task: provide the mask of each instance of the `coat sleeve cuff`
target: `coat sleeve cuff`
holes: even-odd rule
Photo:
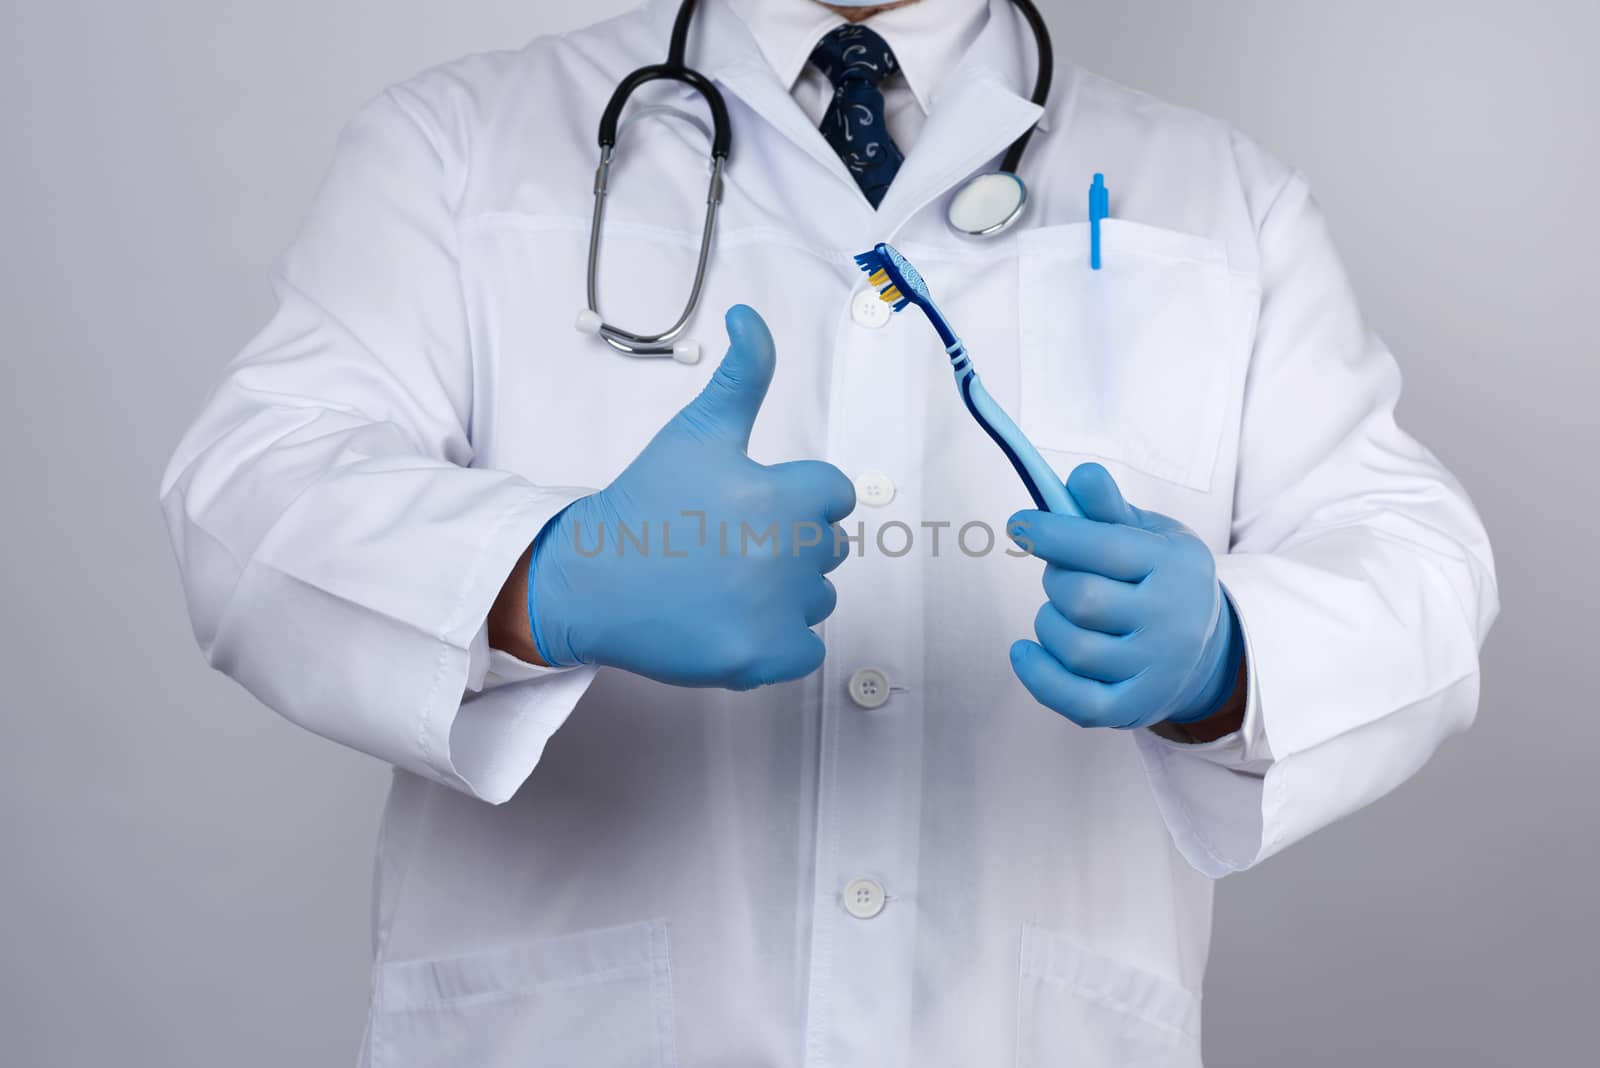
[[[475,666],[472,647],[507,576],[542,526],[586,491],[533,486],[521,480],[470,471],[480,486],[438,506],[447,518],[432,523],[414,522],[415,548],[434,560],[460,560],[447,587],[436,570],[384,603],[379,596],[394,580],[383,576],[356,590],[331,590],[289,569],[300,557],[281,562],[259,556],[241,573],[232,610],[224,617],[207,652],[212,663],[294,723],[412,773],[496,805],[510,799],[534,769],[549,739],[568,717],[594,677],[594,669],[543,670],[492,654]]]
[[[565,722],[594,679],[597,669],[587,666],[568,669],[537,668],[523,664],[533,675],[520,681],[495,684],[461,702],[449,720],[448,761],[436,780],[492,804],[502,804],[510,800],[534,771],[550,739]]]
[[[1235,602],[1245,645],[1247,690],[1244,720],[1240,730],[1208,743],[1187,742],[1178,732],[1153,729],[1136,731],[1136,743],[1159,809],[1177,848],[1193,868],[1214,879],[1251,866],[1260,857],[1265,827],[1266,781],[1273,762],[1264,727],[1249,619]]]
[[[494,805],[508,802],[532,773],[549,741],[576,706],[597,674],[593,667],[553,668],[530,664],[489,646],[487,616],[506,579],[537,533],[554,516],[588,491],[579,490],[541,491],[537,501],[511,510],[491,533],[464,586],[459,617],[476,622],[476,628],[465,649],[447,648],[422,718],[424,766],[419,769],[427,777]]]
[[[1381,676],[1368,681],[1385,692],[1362,692],[1360,679],[1340,690],[1325,682],[1340,666],[1328,662],[1309,672],[1304,666],[1325,636],[1296,615],[1305,595],[1279,571],[1294,564],[1266,556],[1235,556],[1219,559],[1219,575],[1237,607],[1246,642],[1254,720],[1229,749],[1225,738],[1209,753],[1141,731],[1135,740],[1159,809],[1181,854],[1197,870],[1213,879],[1251,867],[1317,830],[1377,799],[1417,771],[1444,739],[1464,728],[1477,704],[1479,677],[1469,641],[1448,644],[1429,666],[1429,677],[1417,680],[1398,701],[1399,686]]]

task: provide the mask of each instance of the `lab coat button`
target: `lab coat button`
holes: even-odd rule
[[[871,710],[882,707],[888,700],[890,687],[888,678],[882,671],[872,668],[857,670],[849,679],[848,690],[852,702],[862,709]]]
[[[895,483],[886,475],[875,471],[862,473],[856,481],[856,490],[858,501],[862,504],[875,507],[887,506],[894,498],[896,493]]]
[[[852,916],[859,919],[870,919],[876,917],[884,910],[886,899],[884,887],[875,880],[862,878],[854,880],[845,887],[842,897],[845,909]]]
[[[891,306],[880,299],[876,289],[867,288],[858,291],[852,301],[852,318],[858,326],[874,329],[881,328],[888,323],[893,313]]]

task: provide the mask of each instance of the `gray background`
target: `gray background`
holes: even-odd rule
[[[625,0],[278,0],[8,1],[0,42],[0,320],[5,326],[3,642],[5,720],[0,727],[0,1059],[9,1065],[337,1065],[352,1063],[364,1010],[369,862],[387,771],[375,762],[296,731],[205,668],[193,645],[155,497],[161,467],[221,367],[270,313],[269,274],[315,192],[340,124],[381,87],[430,64],[620,11]],[[1592,1055],[1597,882],[1593,607],[1600,593],[1593,561],[1600,241],[1596,220],[1599,3],[1570,2],[1049,0],[1045,4],[1064,57],[1159,94],[1228,117],[1310,175],[1332,217],[1372,322],[1400,355],[1409,381],[1402,416],[1467,482],[1496,539],[1505,610],[1487,651],[1481,723],[1395,796],[1221,888],[1208,1000],[1208,1054],[1214,1066],[1572,1065]]]

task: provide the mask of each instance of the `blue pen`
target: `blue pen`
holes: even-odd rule
[[[1103,174],[1095,173],[1089,192],[1089,218],[1091,226],[1091,268],[1099,271],[1102,266],[1102,241],[1101,224],[1103,220],[1109,217],[1109,196]]]

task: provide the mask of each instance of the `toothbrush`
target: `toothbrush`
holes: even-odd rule
[[[983,385],[963,344],[936,305],[922,276],[896,249],[881,242],[871,250],[853,257],[885,303],[890,303],[896,314],[912,303],[921,309],[945,345],[960,396],[972,416],[1001,449],[1020,477],[1038,509],[1058,514],[1082,516],[1059,477]]]

